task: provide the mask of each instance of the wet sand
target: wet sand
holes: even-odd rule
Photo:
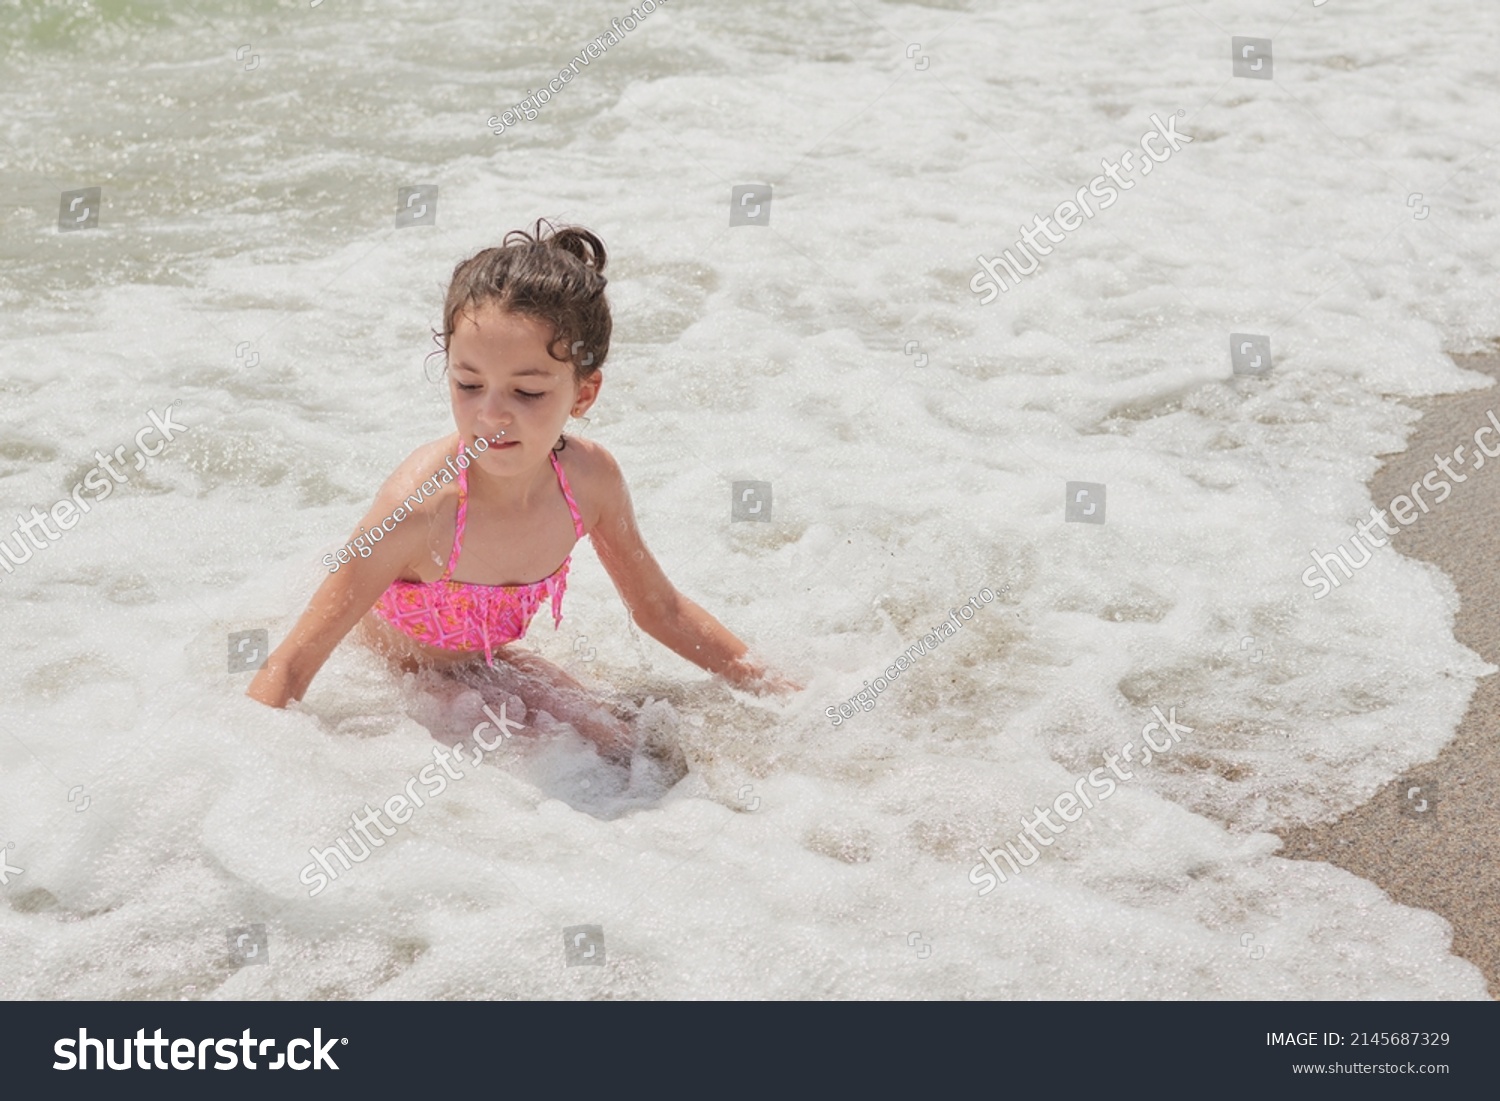
[[[1282,831],[1282,856],[1330,862],[1378,885],[1399,903],[1436,912],[1453,924],[1453,952],[1475,964],[1486,976],[1492,997],[1500,998],[1500,782],[1500,674],[1482,678],[1456,736],[1432,762],[1415,767],[1336,822]],[[1485,468],[1471,472],[1447,500],[1390,540],[1400,553],[1435,564],[1452,579],[1462,599],[1454,628],[1457,639],[1491,663],[1500,664],[1500,460],[1488,460]],[[1380,508],[1432,468],[1434,454],[1450,454],[1459,442],[1473,448],[1473,435],[1491,409],[1500,417],[1499,387],[1413,402],[1423,414],[1405,451],[1389,457],[1370,483],[1372,501]],[[1500,378],[1500,354],[1453,357],[1460,366]]]

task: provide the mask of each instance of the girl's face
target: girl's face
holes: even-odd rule
[[[466,444],[482,436],[491,444],[485,453],[472,449],[483,467],[500,472],[542,462],[555,444],[569,416],[581,416],[593,404],[603,378],[600,371],[578,384],[572,364],[555,360],[547,350],[552,331],[548,324],[489,305],[469,314],[460,314],[449,342],[449,383],[455,422]]]

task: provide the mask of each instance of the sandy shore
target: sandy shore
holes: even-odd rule
[[[1416,767],[1334,823],[1283,831],[1283,856],[1330,862],[1380,886],[1396,902],[1437,912],[1454,926],[1453,952],[1478,966],[1486,976],[1492,997],[1500,998],[1500,791],[1500,674],[1482,678],[1454,740],[1430,763]],[[1444,503],[1390,540],[1398,552],[1435,564],[1453,579],[1462,599],[1455,626],[1456,638],[1490,663],[1500,664],[1500,467],[1474,472]],[[1423,413],[1406,450],[1390,457],[1370,483],[1372,501],[1381,507],[1430,470],[1434,454],[1449,454],[1460,441],[1472,445],[1473,434],[1491,408],[1500,416],[1499,387],[1414,402]],[[1460,366],[1500,378],[1500,355],[1454,356]]]

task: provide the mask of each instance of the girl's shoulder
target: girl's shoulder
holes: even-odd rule
[[[396,468],[379,490],[376,501],[392,506],[403,505],[407,513],[433,514],[451,499],[456,500],[457,490],[455,457],[458,447],[459,435],[455,432],[419,446]]]
[[[616,460],[603,445],[595,441],[568,435],[565,448],[556,454],[563,467],[572,493],[577,503],[587,532],[595,530],[602,515],[616,507],[623,489],[623,478]]]

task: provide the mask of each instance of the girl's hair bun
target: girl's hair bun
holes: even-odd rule
[[[593,272],[602,273],[606,265],[607,253],[601,239],[590,231],[581,227],[569,225],[557,227],[546,219],[539,217],[532,231],[515,230],[505,235],[504,244],[534,244],[564,252],[576,258]]]
[[[573,363],[579,381],[601,370],[607,357],[613,324],[605,294],[608,279],[603,273],[607,253],[600,238],[585,228],[569,225],[558,227],[542,217],[531,230],[517,229],[506,234],[502,246],[485,249],[456,265],[445,298],[443,332],[433,334],[439,351],[446,354],[460,315],[488,304],[545,322],[553,329],[552,356]]]

